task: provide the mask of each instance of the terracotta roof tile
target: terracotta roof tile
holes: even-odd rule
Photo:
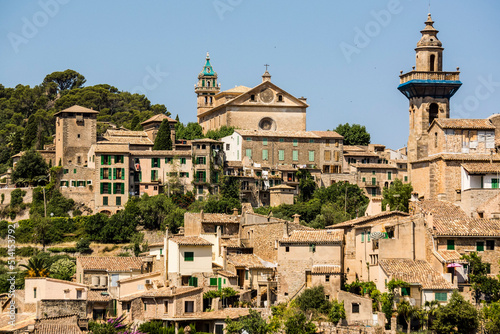
[[[92,270],[115,271],[124,271],[141,270],[142,264],[142,259],[138,257],[77,257],[77,263],[79,262],[84,270]]]
[[[362,168],[371,169],[396,169],[398,168],[397,165],[391,164],[384,164],[366,163],[357,163],[353,165],[359,169],[364,169]]]
[[[183,287],[175,287],[174,291],[171,287],[165,287],[158,289],[154,289],[148,290],[133,294],[125,296],[119,298],[120,301],[130,301],[137,298],[141,298],[164,297],[171,297],[181,295],[187,293],[199,291],[201,292],[204,289],[201,287],[196,287],[187,286]]]
[[[146,277],[157,276],[161,274],[161,272],[160,271],[156,271],[154,272],[153,272],[137,275],[130,277],[122,279],[121,279],[117,282],[122,283],[123,283],[136,280],[137,279],[148,278]]]
[[[490,129],[494,130],[495,126],[487,119],[447,119],[437,118],[433,121],[438,124],[441,128],[446,129]]]
[[[343,139],[343,136],[334,131],[310,131],[312,132],[318,136],[322,138],[330,138]]]
[[[394,219],[396,216],[403,217],[409,216],[409,214],[405,212],[397,211],[384,211],[380,213],[370,216],[364,216],[351,220],[337,224],[328,226],[327,225],[326,229],[332,229],[350,227],[354,227],[354,226],[366,223],[373,221],[382,222]]]
[[[94,114],[98,114],[98,111],[84,107],[78,105],[74,105],[70,107],[60,111],[54,114],[55,115],[57,115],[64,112],[81,113]]]
[[[485,162],[483,163],[466,163],[462,164],[462,167],[470,174],[487,174],[500,173],[500,163]]]
[[[220,275],[225,277],[232,278],[236,277],[238,276],[234,273],[229,272],[229,271],[220,270],[215,273],[218,275]]]
[[[136,157],[147,156],[169,157],[174,157],[178,156],[189,157],[192,155],[190,150],[185,151],[181,150],[130,150],[130,154]]]
[[[168,121],[168,122],[177,123],[177,121],[169,117],[164,114],[158,114],[153,116],[147,120],[141,123],[141,125],[143,125],[154,122],[161,122],[165,119],[169,120]]]
[[[411,284],[420,284],[424,290],[451,290],[454,288],[452,284],[445,280],[438,272],[434,270],[430,264],[423,260],[397,259],[382,259],[378,262],[385,272],[392,278],[400,279]]]
[[[185,246],[210,246],[214,245],[210,242],[200,237],[196,236],[175,236],[169,239],[170,240],[180,245]]]
[[[249,316],[249,309],[243,308],[245,309],[238,309],[224,308],[226,309],[216,311],[208,312],[200,312],[185,314],[180,316],[163,318],[163,320],[167,320],[171,319],[173,320],[178,319],[195,320],[199,319],[200,320],[223,320],[229,317],[231,319],[237,319],[241,317]]]
[[[102,138],[108,142],[119,143],[128,143],[138,145],[153,145],[153,143],[148,137],[146,132],[142,131],[113,130],[109,129],[104,134]]]
[[[458,153],[454,154],[448,153],[439,154],[431,155],[431,156],[414,161],[413,163],[432,161],[438,160],[440,159],[444,160],[459,161],[465,162],[466,161],[483,161],[487,162],[491,161],[500,162],[500,154],[489,155],[491,154],[468,154]]]
[[[229,254],[227,257],[228,261],[232,263],[235,267],[256,268],[266,268],[269,267],[265,265],[264,261],[257,256],[253,254]]]
[[[301,138],[312,138],[310,139],[321,138],[312,131],[276,131],[254,130],[244,130],[238,129],[234,131],[238,133],[242,136],[253,136],[270,138],[277,137]]]
[[[299,231],[294,231],[291,233],[289,238],[285,238],[280,241],[281,244],[310,244],[308,243],[322,244],[339,243],[343,241],[344,231],[340,229],[329,229],[327,230]]]
[[[224,214],[212,213],[203,213],[203,217],[202,222],[207,223],[239,223],[240,221],[240,217],[235,215]]]
[[[341,273],[341,266],[339,265],[313,265],[312,268],[312,274],[337,274]]]
[[[77,324],[58,324],[42,323],[44,324],[35,325],[35,329],[34,334],[79,334],[83,333],[80,329]]]
[[[104,291],[94,290],[89,290],[87,293],[87,300],[90,301],[109,301],[112,299],[108,292]]]
[[[105,141],[103,142],[98,142],[95,147],[95,152],[98,153],[129,153],[130,148],[128,143],[126,144],[119,143],[115,144]]]
[[[461,254],[459,253],[455,250],[442,250],[436,252],[443,258],[446,263],[467,263],[467,260],[462,260],[461,258]]]

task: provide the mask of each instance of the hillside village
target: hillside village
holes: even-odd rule
[[[321,286],[327,301],[343,303],[345,314],[340,321],[316,321],[317,333],[396,333],[398,326],[392,308],[404,301],[412,307],[423,309],[429,305],[447,305],[457,292],[474,306],[488,300],[488,293],[479,292],[471,280],[472,261],[477,253],[488,268],[489,277],[500,275],[500,204],[499,179],[500,113],[485,119],[455,119],[449,101],[461,86],[459,71],[443,71],[443,48],[429,14],[416,49],[416,64],[410,72],[401,74],[398,89],[409,101],[409,134],[407,147],[394,149],[377,144],[344,146],[344,137],[334,131],[306,131],[307,98],[293,96],[273,83],[267,68],[260,84],[252,88],[241,86],[222,91],[208,53],[195,86],[198,122],[204,132],[233,126],[234,132],[217,140],[206,138],[187,140],[176,138],[176,120],[164,114],[157,114],[142,122],[142,132],[121,127],[110,128],[98,136],[98,111],[77,105],[56,112],[54,142],[37,151],[50,166],[60,166],[60,172],[52,182],[64,197],[73,201],[89,213],[112,215],[125,210],[128,201],[136,197],[169,194],[178,186],[185,193],[193,191],[196,201],[203,201],[219,193],[222,180],[237,179],[241,207],[225,213],[185,212],[183,226],[175,230],[165,229],[147,235],[148,247],[135,256],[102,256],[79,254],[76,258],[76,272],[70,281],[47,277],[25,277],[23,290],[1,295],[0,333],[81,333],[89,331],[89,322],[123,316],[121,322],[138,324],[156,320],[178,332],[188,333],[190,324],[199,333],[224,333],[229,319],[235,321],[249,317],[256,309],[265,320],[272,315],[272,308],[295,300],[309,289]],[[368,199],[366,209],[352,219],[318,229],[303,223],[298,212],[289,220],[262,213],[258,208],[294,204],[300,194],[302,176],[305,170],[318,189],[345,183],[357,185]],[[407,212],[384,205],[384,191],[397,182],[413,186]],[[26,153],[22,152],[13,157],[13,169],[3,175],[2,201],[10,202],[12,192],[17,189],[11,175]],[[383,311],[362,282],[373,282],[373,289],[392,294],[389,313]],[[161,126],[169,126],[171,149],[153,149]],[[15,305],[16,326],[10,325],[11,305]],[[29,198],[33,197],[33,187],[23,187]]]

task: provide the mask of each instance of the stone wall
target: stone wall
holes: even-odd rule
[[[26,191],[26,195],[23,198],[23,202],[26,203],[30,203],[32,202],[33,194],[33,187],[27,187],[23,188],[0,188],[0,197],[3,193],[4,199],[2,204],[6,205],[10,203],[11,199],[11,193],[16,189],[20,189],[24,191]]]
[[[79,318],[86,318],[87,302],[86,300],[42,300],[37,302],[37,318],[56,317],[77,314]]]
[[[493,214],[500,214],[500,205],[498,197],[500,193],[500,189],[466,189],[461,194],[461,198],[460,207],[464,210],[467,215],[476,218],[480,218],[478,211],[480,211],[482,215],[481,219],[482,218],[490,219],[493,218]],[[477,209],[481,206],[480,210]]]
[[[338,301],[344,302],[344,307],[346,315],[346,319],[349,325],[356,324],[373,325],[373,321],[372,300],[371,298],[361,296],[344,291],[339,291],[338,296]],[[356,306],[357,312],[355,312],[355,304]]]

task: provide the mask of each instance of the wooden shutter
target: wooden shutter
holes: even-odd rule
[[[112,179],[115,180],[116,178],[116,170],[118,169],[114,168],[113,167],[112,172],[113,172]]]
[[[121,183],[121,194],[125,194],[124,193],[125,184],[123,183]]]
[[[100,180],[103,180],[103,168],[100,168]]]
[[[103,194],[104,190],[104,183],[100,183],[100,194]]]
[[[122,168],[121,171],[121,179],[124,180],[125,178],[125,168]]]

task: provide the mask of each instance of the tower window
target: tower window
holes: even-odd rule
[[[438,117],[438,113],[439,109],[438,105],[436,103],[432,103],[429,108],[429,125],[431,124],[434,119]]]
[[[279,102],[283,102],[283,96],[282,95],[278,95],[278,100]]]
[[[210,104],[214,103],[213,102],[213,98],[211,96],[210,98]]]
[[[255,101],[255,96],[253,93],[250,97],[251,102],[252,101]]]
[[[211,86],[211,82],[209,81],[207,81],[207,87],[210,87]]]
[[[204,100],[205,98],[205,105],[208,101],[208,97],[205,96]]]
[[[436,131],[435,133],[435,148],[439,147],[438,146],[438,135]]]
[[[431,72],[435,71],[435,55],[431,55],[430,58],[430,71],[433,71]]]

